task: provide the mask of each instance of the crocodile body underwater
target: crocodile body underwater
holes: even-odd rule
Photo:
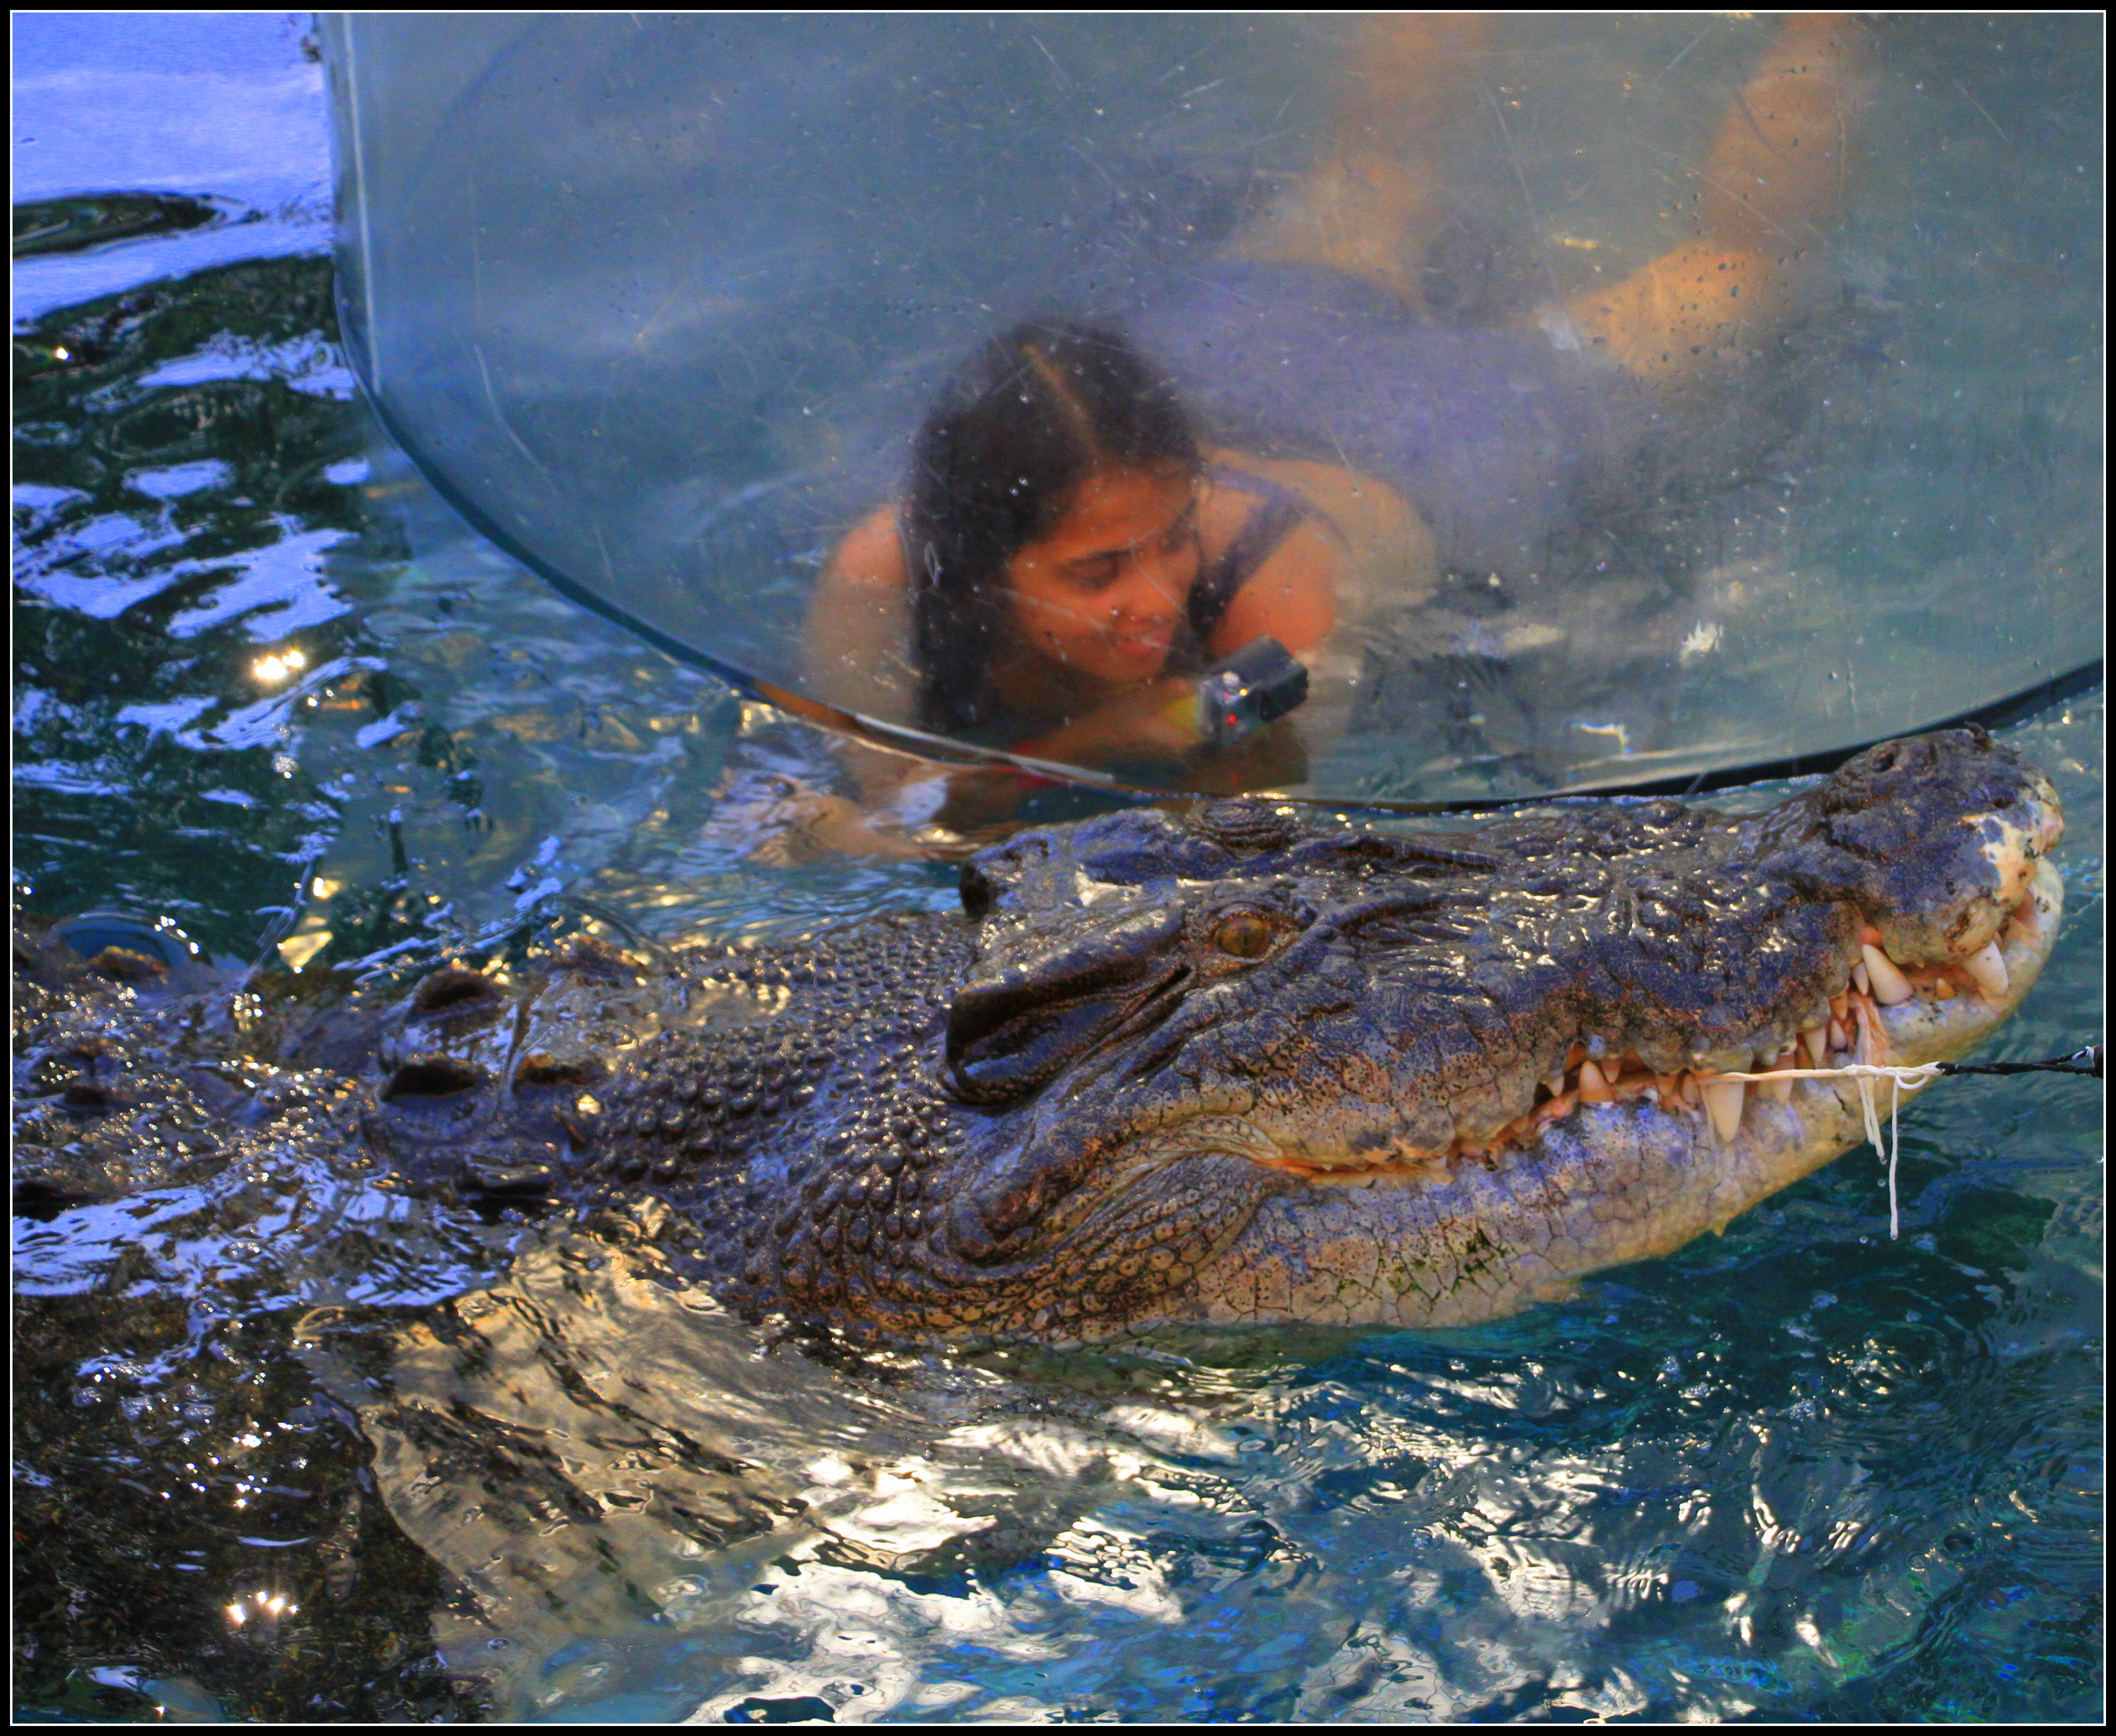
[[[680,1270],[740,1311],[895,1337],[973,1334],[1083,1343],[1166,1325],[1447,1326],[1502,1317],[1598,1269],[1668,1253],[1851,1149],[1864,1135],[1860,1096],[1848,1079],[1730,1082],[1725,1072],[1957,1059],[1997,1027],[2031,985],[2055,941],[2063,893],[2046,854],[2063,829],[2054,791],[2022,758],[1973,727],[1882,744],[1768,812],[1737,817],[1668,801],[1564,802],[1469,830],[1419,834],[1312,824],[1288,806],[1252,797],[1026,831],[964,866],[962,914],[880,917],[795,945],[625,951],[580,936],[531,972],[448,965],[388,1004],[351,1002],[275,1043],[270,1088],[407,1181],[500,1200],[645,1206]],[[17,939],[17,1188],[62,1200],[94,1154],[217,1127],[220,1155],[267,1152],[279,1116],[237,1067],[202,1061],[196,1017],[178,1041],[166,1012],[129,1038],[125,958],[60,966],[56,942]]]

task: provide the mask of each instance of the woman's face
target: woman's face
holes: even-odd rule
[[[1056,526],[1046,537],[1019,549],[1006,567],[1012,625],[1019,638],[1052,660],[1110,685],[1134,685],[1160,676],[1186,609],[1200,564],[1194,479],[1180,469],[1097,470],[1083,482]]]

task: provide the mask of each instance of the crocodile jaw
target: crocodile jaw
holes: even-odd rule
[[[1165,1316],[1173,1323],[1240,1326],[1294,1322],[1404,1329],[1477,1325],[1563,1294],[1572,1279],[1603,1268],[1670,1253],[1852,1149],[1866,1137],[1860,1093],[1851,1080],[1801,1080],[1783,1105],[1751,1088],[1735,1137],[1723,1141],[1705,1115],[1663,1109],[1648,1098],[1578,1106],[1488,1164],[1465,1161],[1421,1173],[1318,1178],[1273,1196],[1200,1279],[1196,1300]],[[1976,1045],[2012,1013],[2037,977],[2054,945],[2062,912],[2063,884],[2053,866],[2038,861],[2029,885],[2036,920],[2009,921],[1996,939],[2008,982],[2000,997],[1919,998],[1874,1010],[1896,1065],[1955,1059]],[[1874,1086],[1878,1110],[1886,1115],[1891,1086]]]

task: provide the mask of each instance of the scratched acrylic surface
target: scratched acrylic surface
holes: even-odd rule
[[[2074,666],[2096,626],[2100,405],[2095,386],[2098,22],[2086,15],[1865,18],[1795,55],[1815,108],[1783,139],[1769,125],[1778,20],[1756,14],[1498,14],[1440,74],[1441,32],[1341,16],[1173,13],[1146,17],[351,15],[327,28],[347,193],[345,338],[396,434],[490,532],[574,590],[711,662],[889,723],[960,732],[914,709],[900,630],[817,576],[850,526],[904,489],[913,434],[948,374],[1017,321],[1088,320],[1123,333],[1170,379],[1208,445],[1362,473],[1399,489],[1438,538],[1430,559],[1338,496],[1335,620],[1271,781],[1323,799],[1529,793],[1833,751],[1990,702]],[[1409,154],[1346,173],[1418,188],[1359,223],[1401,248],[1405,301],[1362,279],[1287,210],[1344,211],[1322,164],[1392,138]],[[1568,320],[1664,265],[1654,305],[1717,305],[1736,317],[1657,338],[1622,370],[1587,367]],[[1746,185],[1778,189],[1745,285],[1723,259],[1693,285],[1671,261],[1714,228],[1718,201]],[[1402,122],[1337,123],[1344,78]],[[1823,133],[1829,168],[1796,167]],[[1198,779],[1198,763],[1134,775]]]
[[[1575,1300],[1474,1332],[1074,1353],[827,1356],[760,1335],[657,1276],[651,1251],[570,1229],[430,1207],[325,1161],[238,1173],[16,1222],[16,1709],[57,1717],[434,1718],[1351,1720],[1602,1716],[2091,1720],[2100,1715],[2100,1095],[2074,1079],[2026,1077],[1941,1085],[1903,1116],[1901,1241],[1889,1242],[1883,1166],[1856,1152],[1676,1257],[1591,1279]],[[952,900],[942,867],[794,859],[775,816],[831,772],[821,738],[673,667],[553,596],[461,530],[362,423],[335,342],[318,165],[254,176],[205,160],[176,172],[52,188],[16,214],[27,311],[16,329],[16,905],[39,919],[110,910],[173,926],[232,969],[264,959],[286,990],[430,964],[467,937],[610,920],[650,932],[796,936],[876,910]],[[2102,704],[2095,695],[2012,733],[2066,801],[2067,933],[1996,1057],[2040,1057],[2100,1036]],[[256,40],[174,39],[161,52],[192,78],[236,65],[282,135],[320,95],[296,38],[263,18]]]

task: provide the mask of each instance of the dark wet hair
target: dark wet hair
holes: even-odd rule
[[[962,734],[991,723],[997,711],[990,673],[1005,615],[1005,570],[1014,553],[1056,526],[1079,485],[1096,468],[1174,466],[1194,475],[1202,466],[1198,447],[1174,390],[1116,333],[1088,325],[1032,319],[1000,335],[978,351],[942,392],[918,434],[900,523],[911,600],[914,656],[920,672],[919,723],[936,733]]]

